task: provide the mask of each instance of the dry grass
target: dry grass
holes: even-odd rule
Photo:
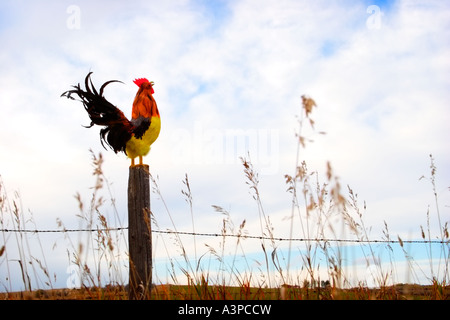
[[[399,284],[382,288],[374,288],[360,287],[345,289],[339,289],[328,286],[323,288],[319,287],[315,289],[307,287],[283,285],[279,288],[259,288],[246,286],[236,287],[203,284],[197,285],[181,285],[163,284],[152,287],[151,300],[450,300],[450,286],[437,288],[431,285]],[[120,286],[107,286],[103,288],[98,287],[75,289],[58,289],[11,292],[0,293],[0,300],[128,300],[128,292],[126,287]]]
[[[427,225],[420,227],[423,240],[439,239],[442,243],[439,256],[434,256],[431,246],[427,247],[431,270],[428,286],[406,285],[392,283],[396,262],[392,252],[392,240],[396,238],[406,257],[411,275],[421,271],[399,237],[390,235],[388,224],[384,224],[383,237],[389,258],[388,264],[376,259],[377,251],[370,242],[368,230],[364,223],[366,204],[361,204],[357,194],[349,187],[344,191],[330,163],[326,165],[323,183],[318,172],[309,170],[307,163],[301,160],[302,152],[313,136],[325,133],[316,131],[312,114],[317,105],[311,98],[303,96],[301,114],[298,118],[296,164],[291,174],[285,174],[286,188],[291,197],[289,222],[290,238],[302,238],[301,271],[293,269],[293,255],[299,255],[298,248],[294,249],[294,241],[289,241],[288,250],[281,250],[269,214],[266,210],[260,190],[260,178],[252,163],[249,155],[241,158],[245,178],[256,207],[261,239],[259,244],[264,258],[256,270],[249,267],[250,260],[243,244],[248,234],[245,220],[235,225],[231,213],[220,206],[213,205],[214,210],[223,216],[219,245],[209,244],[201,251],[194,235],[193,253],[189,253],[179,234],[168,204],[165,200],[157,179],[151,176],[153,192],[161,202],[172,224],[173,242],[169,244],[166,239],[158,236],[154,244],[167,253],[167,271],[172,284],[157,283],[152,290],[152,299],[251,299],[284,299],[293,300],[342,299],[362,300],[381,299],[389,300],[406,299],[449,299],[449,241],[448,222],[442,219],[436,186],[436,168],[432,156],[429,179],[436,200],[434,214],[429,210],[426,217]],[[92,154],[94,183],[92,194],[87,206],[80,195],[76,194],[79,210],[80,229],[96,229],[96,232],[83,232],[75,241],[69,233],[65,233],[68,261],[77,275],[76,289],[54,289],[56,275],[52,275],[44,253],[48,250],[40,245],[40,252],[31,251],[30,241],[40,244],[39,233],[16,232],[12,233],[4,230],[25,230],[30,223],[35,225],[32,216],[24,216],[20,196],[16,193],[10,198],[0,178],[0,227],[3,231],[0,244],[0,265],[7,272],[0,277],[1,299],[127,299],[127,279],[122,276],[128,267],[122,262],[127,260],[127,239],[124,231],[112,233],[109,229],[111,223],[123,227],[116,209],[114,199],[102,170],[103,157]],[[372,276],[377,284],[377,289],[369,289],[365,278],[355,287],[345,264],[346,246],[322,239],[343,239],[354,239],[367,264],[375,266]],[[189,207],[193,233],[197,232],[195,225],[194,198],[187,174],[184,179],[182,194]],[[20,272],[23,288],[22,292],[13,292],[11,280],[14,272]],[[440,233],[437,237],[430,232],[430,219],[437,219]],[[111,203],[114,214],[111,218],[103,213],[105,202]],[[152,214],[153,229],[159,229],[158,222]],[[168,248],[177,247],[179,256],[174,256]],[[62,220],[57,220],[61,232],[66,230]],[[8,253],[17,252],[19,258],[11,260]],[[243,271],[238,265],[238,261],[249,268]],[[306,125],[311,134],[305,137]]]

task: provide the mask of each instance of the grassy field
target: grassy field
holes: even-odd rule
[[[257,209],[261,234],[259,247],[264,258],[256,272],[251,270],[238,270],[237,261],[241,256],[246,261],[246,252],[242,244],[246,236],[246,219],[238,224],[233,223],[230,213],[220,206],[213,206],[215,211],[223,215],[223,227],[218,233],[221,240],[219,246],[208,245],[206,251],[198,254],[194,236],[195,253],[189,255],[186,243],[176,231],[176,225],[156,179],[151,176],[153,191],[163,204],[172,224],[173,233],[170,244],[160,237],[155,242],[159,250],[167,250],[167,278],[171,279],[172,284],[166,284],[154,276],[154,286],[148,299],[161,300],[183,300],[187,299],[222,300],[227,299],[263,300],[267,299],[288,300],[398,300],[404,299],[435,300],[450,299],[449,288],[449,269],[450,240],[447,221],[442,219],[435,182],[436,168],[431,154],[430,174],[429,179],[436,201],[435,210],[427,212],[425,226],[418,226],[422,236],[421,240],[428,249],[429,265],[438,267],[434,273],[427,275],[430,284],[422,285],[393,283],[393,275],[396,268],[392,247],[394,242],[403,251],[413,282],[415,274],[421,272],[420,267],[409,253],[403,239],[390,234],[387,222],[384,226],[383,238],[388,260],[387,266],[378,259],[364,223],[365,203],[361,205],[355,192],[349,187],[344,191],[329,162],[325,171],[325,182],[319,182],[319,172],[310,172],[306,163],[301,160],[301,151],[311,138],[304,135],[306,125],[310,134],[324,134],[314,130],[314,121],[311,116],[316,104],[311,98],[302,97],[301,114],[298,118],[296,165],[294,173],[285,175],[286,188],[292,199],[290,206],[292,222],[296,218],[301,223],[299,231],[294,229],[291,221],[290,238],[303,238],[301,257],[301,274],[295,274],[292,268],[293,241],[289,241],[287,254],[280,249],[270,217],[264,207],[260,192],[259,177],[249,158],[241,158],[244,175]],[[0,178],[0,248],[0,265],[6,273],[0,275],[0,299],[23,300],[33,299],[54,300],[65,299],[126,300],[128,295],[123,274],[124,263],[127,257],[127,241],[124,231],[112,233],[108,226],[118,217],[109,218],[104,215],[102,207],[105,202],[103,191],[110,195],[112,204],[114,200],[102,170],[103,158],[93,154],[93,161],[95,182],[89,204],[85,204],[80,195],[76,196],[79,206],[79,218],[83,228],[98,230],[81,239],[73,240],[68,233],[63,233],[69,244],[67,251],[68,260],[80,275],[81,282],[76,285],[82,289],[54,289],[54,277],[46,260],[48,249],[31,250],[30,241],[40,244],[39,234],[33,234],[32,241],[27,232],[11,234],[7,230],[25,230],[29,224],[35,223],[32,217],[27,217],[21,208],[19,196],[9,197]],[[356,242],[355,247],[363,253],[367,265],[374,265],[372,276],[376,283],[376,288],[368,288],[367,279],[359,279],[357,286],[353,285],[344,263],[344,249],[322,239],[340,239],[343,231]],[[182,194],[189,206],[191,219],[194,226],[193,201],[189,180],[186,174]],[[17,292],[11,289],[11,278],[19,273],[24,290]],[[439,224],[439,235],[432,235],[429,225],[431,218]],[[168,246],[175,246],[178,253],[176,257],[168,251]],[[42,288],[32,284],[32,278],[39,278]],[[432,239],[438,247],[438,256],[431,248]],[[67,230],[60,219],[58,223],[61,232]],[[158,223],[152,215],[152,226],[158,230]],[[14,254],[18,255],[18,259],[9,257]]]
[[[329,287],[312,289],[295,286],[284,286],[276,288],[231,287],[201,284],[197,286],[167,285],[153,286],[150,300],[450,300],[450,286],[443,287],[438,285],[423,286],[419,285],[403,284],[381,288],[371,289],[362,287],[346,289],[340,289]],[[109,286],[105,288],[95,287],[91,288],[42,290],[0,293],[0,300],[128,300],[128,292],[124,286]]]

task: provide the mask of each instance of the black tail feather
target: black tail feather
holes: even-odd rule
[[[76,99],[71,95],[77,95],[80,99],[91,120],[90,126],[85,126],[89,128],[95,125],[105,126],[100,131],[100,138],[101,142],[104,147],[104,142],[116,152],[122,151],[126,153],[126,142],[131,139],[135,126],[125,116],[122,111],[107,101],[103,95],[103,91],[108,84],[115,82],[122,82],[117,80],[113,80],[106,82],[100,87],[99,93],[94,86],[90,77],[93,72],[89,72],[85,79],[85,90],[81,89],[80,84],[73,86],[74,89],[65,92],[61,95],[73,100]]]

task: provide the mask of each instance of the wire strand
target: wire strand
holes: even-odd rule
[[[332,242],[355,243],[424,243],[422,244],[431,243],[440,244],[449,243],[449,241],[435,240],[382,240],[376,239],[372,240],[350,239],[336,239],[320,238],[316,239],[302,238],[291,238],[271,237],[248,235],[222,234],[214,233],[200,233],[165,230],[152,230],[152,233],[167,234],[173,234],[193,236],[218,237],[232,237],[246,239],[271,240],[276,241],[314,242]],[[109,228],[87,229],[72,229],[54,230],[20,229],[0,229],[0,232],[32,233],[61,233],[84,232],[95,232],[116,231],[127,230],[129,227],[119,227],[117,228]]]

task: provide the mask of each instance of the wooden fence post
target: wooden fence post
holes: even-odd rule
[[[131,166],[129,170],[128,193],[128,221],[129,227],[128,231],[129,253],[129,299],[134,300],[149,299],[150,297],[152,282],[152,244],[150,214],[150,190],[149,167],[148,165]]]

